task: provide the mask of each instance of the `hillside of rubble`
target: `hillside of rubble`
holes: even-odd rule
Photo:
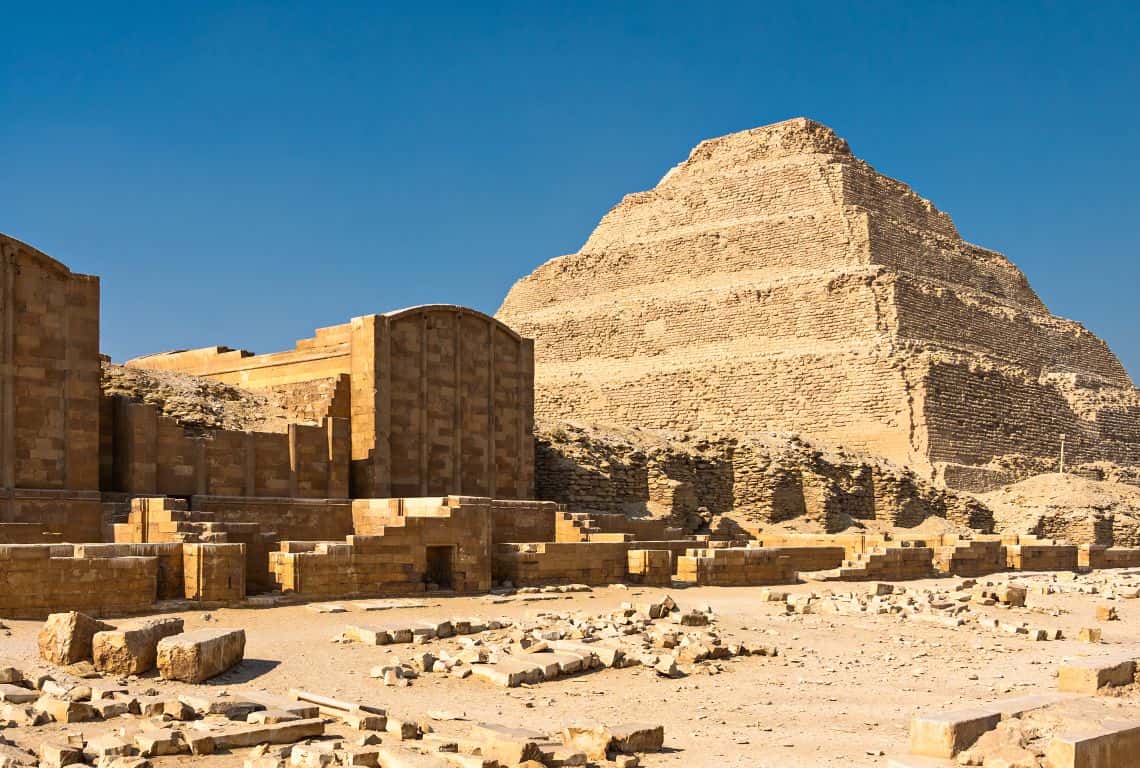
[[[127,367],[104,361],[102,365],[102,391],[105,396],[119,396],[154,406],[163,415],[174,419],[191,431],[215,429],[268,432],[285,432],[289,423],[299,422],[285,406],[282,395],[271,390],[251,391],[205,378],[180,373]]]
[[[973,497],[940,488],[890,461],[822,447],[796,435],[767,433],[740,438],[714,434],[678,433],[577,422],[540,420],[536,427],[536,491],[539,498],[562,502],[573,510],[661,518],[692,533],[745,536],[765,532],[832,533],[855,530],[874,532],[992,532],[993,516],[985,505]]]
[[[1132,547],[1140,545],[1140,487],[1124,483],[1095,480],[1073,474],[1049,473],[1038,475],[977,497],[993,511],[996,528],[999,532],[1029,534],[1050,538],[1066,539],[1074,543],[1082,543]]]

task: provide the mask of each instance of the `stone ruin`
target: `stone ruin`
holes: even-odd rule
[[[575,419],[622,426],[743,436],[771,431],[800,433],[862,453],[885,457],[958,489],[987,490],[1025,474],[1056,470],[1064,433],[1069,467],[1097,463],[1134,468],[1140,465],[1140,396],[1124,368],[1102,341],[1078,323],[1051,315],[1021,272],[1003,255],[962,241],[950,217],[901,182],[885,177],[853,155],[846,141],[815,121],[795,119],[702,142],[651,190],[628,195],[604,217],[579,252],[550,260],[514,285],[496,316],[536,342],[536,411],[540,420]]]
[[[161,611],[307,604],[316,613],[344,613],[343,599],[361,611],[422,607],[421,596],[483,594],[489,603],[558,599],[598,587],[776,587],[811,582],[811,592],[764,589],[758,597],[788,619],[815,614],[874,616],[1049,641],[1063,636],[1026,599],[1027,588],[1138,599],[1140,507],[1129,494],[1021,497],[1040,477],[984,497],[966,493],[1051,467],[1063,431],[1071,464],[1087,476],[1135,483],[1140,476],[1140,395],[1106,346],[1078,324],[1052,316],[1005,257],[962,242],[949,219],[900,183],[876,174],[823,125],[796,120],[704,142],[652,191],[628,197],[606,217],[580,253],[551,261],[513,288],[496,319],[460,306],[430,305],[354,318],[270,355],[220,346],[160,353],[115,365],[98,353],[99,284],[19,241],[0,235],[0,618],[49,619],[38,634],[39,656],[64,671],[37,677],[0,665],[0,726],[23,741],[0,738],[0,765],[144,767],[150,758],[196,758],[251,747],[247,768],[317,765],[635,766],[665,744],[661,725],[569,725],[558,736],[480,722],[461,740],[430,738],[430,727],[374,706],[309,692],[165,696],[137,686],[139,674],[191,685],[225,678],[244,658],[246,630],[213,626],[186,632],[181,618],[116,619]],[[708,609],[684,610],[664,596],[602,612],[546,611],[525,623],[470,617],[349,625],[335,643],[417,646],[412,659],[376,665],[368,676],[395,687],[432,673],[513,689],[606,669],[639,667],[664,680],[722,672],[728,660],[781,655],[773,645],[735,638]],[[911,754],[887,762],[901,768],[1018,757],[1033,766],[1132,765],[1140,727],[1099,718],[1096,730],[1072,731],[1072,715],[1047,696],[963,712],[918,714],[911,725]],[[1140,680],[1140,661],[1067,662],[1060,670],[1060,690],[1087,698]],[[946,578],[933,589],[874,584],[870,595],[813,585]],[[1118,619],[1116,605],[1098,605],[1098,622]],[[1100,643],[1100,627],[1080,629],[1083,642]],[[94,725],[65,732],[41,725]]]

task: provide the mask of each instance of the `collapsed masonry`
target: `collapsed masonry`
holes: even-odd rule
[[[949,216],[899,182],[884,176],[859,159],[831,129],[809,120],[797,119],[702,142],[651,190],[628,195],[605,216],[579,252],[550,260],[514,285],[496,316],[536,341],[536,409],[539,419],[583,419],[605,424],[744,436],[771,431],[793,432],[900,463],[958,489],[985,490],[1035,472],[1055,470],[1063,433],[1070,466],[1084,465],[1097,476],[1131,475],[1140,467],[1140,396],[1122,365],[1103,342],[1078,323],[1051,315],[1022,274],[1004,255],[963,242]]]
[[[605,427],[568,422],[539,423],[536,432],[536,492],[540,498],[554,500],[576,510],[664,519],[686,531],[712,533],[718,537],[757,536],[761,530],[784,524],[799,530],[834,533],[857,527],[874,530],[911,529],[933,520],[942,521],[945,528],[994,532],[994,521],[989,509],[972,497],[939,488],[908,470],[886,461],[824,449],[794,436],[756,435],[745,438],[680,438],[652,430]]]

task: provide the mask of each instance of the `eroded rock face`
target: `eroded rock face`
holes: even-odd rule
[[[104,623],[82,613],[72,612],[50,614],[38,634],[37,639],[40,656],[53,664],[64,666],[91,659],[93,639],[95,633],[113,629],[112,625]]]
[[[157,645],[157,665],[162,678],[191,683],[198,683],[220,674],[242,661],[244,655],[245,639],[244,629],[203,629],[162,639]]]
[[[513,287],[496,316],[536,342],[536,411],[539,418],[585,420],[621,426],[747,435],[761,431],[793,432],[904,464],[954,487],[979,490],[1010,481],[1017,467],[1057,461],[1062,432],[1070,465],[1091,462],[1140,467],[1140,398],[1123,366],[1103,342],[1078,323],[1052,315],[1008,258],[962,240],[950,218],[902,183],[883,176],[858,158],[830,128],[802,118],[705,141],[649,191],[628,195],[606,215],[579,252],[548,261]]]

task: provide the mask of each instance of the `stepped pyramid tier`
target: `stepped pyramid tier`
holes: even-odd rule
[[[982,490],[1024,472],[1056,466],[1063,433],[1069,465],[1140,466],[1140,393],[1106,343],[1078,323],[1051,315],[1022,272],[1003,255],[962,241],[951,218],[899,181],[885,177],[853,155],[846,141],[819,123],[799,118],[702,142],[651,190],[628,195],[606,215],[579,252],[550,260],[513,286],[496,317],[536,342],[536,412],[539,417],[584,419],[624,426],[737,434],[788,430],[909,465],[954,487]]]

